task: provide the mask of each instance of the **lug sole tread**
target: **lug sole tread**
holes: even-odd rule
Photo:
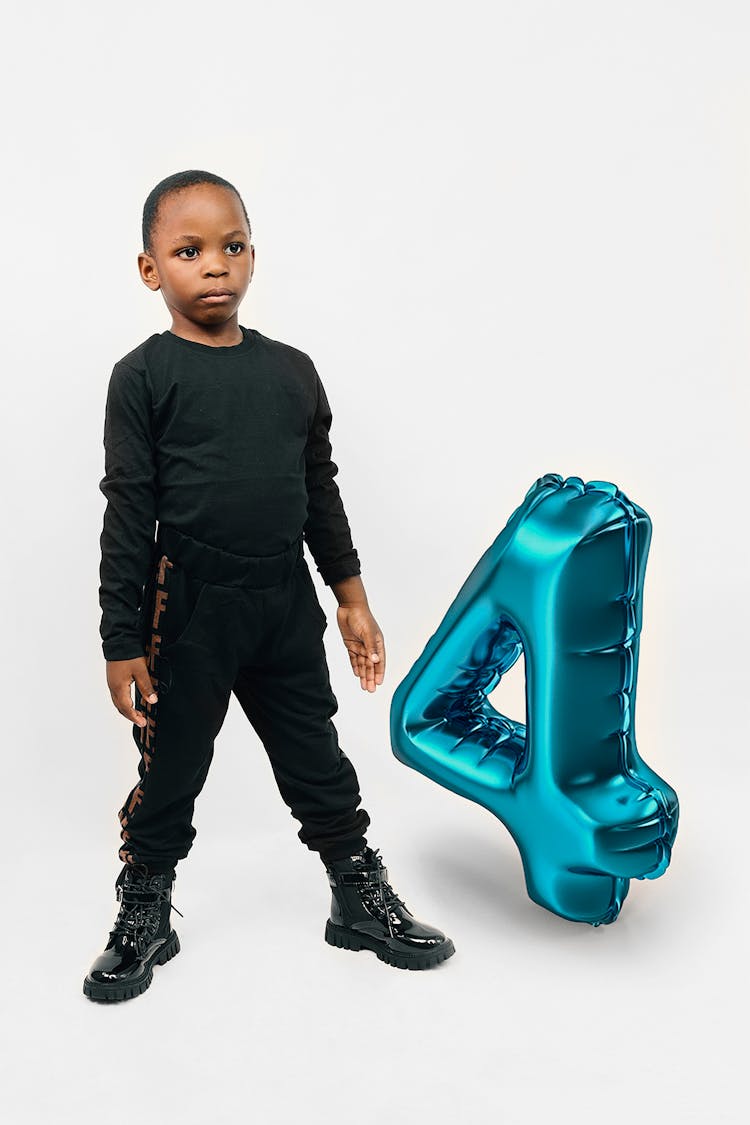
[[[447,959],[455,953],[454,942],[449,938],[431,953],[417,953],[413,955],[399,954],[384,948],[377,940],[336,925],[329,920],[326,924],[325,935],[326,942],[333,946],[354,951],[368,950],[374,952],[381,961],[398,968],[416,970],[428,969]]]
[[[107,986],[99,982],[93,982],[86,977],[83,984],[83,994],[93,1001],[111,1003],[123,1001],[140,995],[148,989],[152,982],[154,965],[164,965],[180,952],[180,943],[177,933],[173,931],[173,935],[154,957],[145,976],[140,980],[131,984]]]

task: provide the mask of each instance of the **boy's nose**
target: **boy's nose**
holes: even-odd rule
[[[208,276],[214,276],[218,274],[222,274],[228,272],[228,268],[226,259],[217,259],[214,261],[207,260],[204,268],[204,273]]]
[[[203,272],[204,276],[209,277],[223,276],[228,273],[228,262],[226,256],[220,254],[212,259],[207,253],[204,255]]]

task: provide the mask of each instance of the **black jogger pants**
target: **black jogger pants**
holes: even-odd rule
[[[246,557],[219,550],[168,527],[159,526],[152,576],[145,587],[141,620],[145,653],[159,702],[150,705],[136,688],[135,706],[146,714],[146,726],[133,725],[133,735],[140,752],[139,779],[119,811],[122,845],[118,855],[124,863],[145,863],[153,870],[165,870],[187,856],[196,834],[192,821],[195,801],[205,782],[232,691],[265,747],[282,799],[302,826],[297,837],[325,861],[344,857],[363,848],[370,817],[360,805],[359,783],[354,767],[341,748],[332,718],[339,707],[330,682],[323,637],[327,625],[303,551],[302,537],[279,555]]]

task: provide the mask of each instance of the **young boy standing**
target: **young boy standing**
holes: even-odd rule
[[[298,838],[321,856],[333,894],[324,939],[340,948],[373,950],[381,960],[401,968],[425,969],[454,954],[453,942],[441,931],[415,919],[387,881],[388,871],[364,837],[371,819],[361,807],[357,773],[340,746],[332,718],[338,706],[330,684],[323,637],[327,624],[304,556],[303,540],[338,601],[337,622],[355,675],[370,693],[384,681],[384,638],[369,608],[331,457],[331,413],[324,388],[309,355],[238,323],[238,309],[253,276],[254,251],[246,208],[234,186],[212,173],[193,170],[172,175],[153,188],[144,207],[140,277],[151,290],[160,290],[173,320],[170,330],[152,336],[116,363],[110,380],[104,425],[105,476],[99,485],[107,499],[101,542],[101,635],[109,688],[115,708],[130,722],[140,754],[139,777],[119,811],[122,868],[115,883],[120,909],[108,942],[84,980],[83,993],[93,1000],[118,1001],[140,995],[151,983],[154,964],[164,964],[180,950],[170,921],[176,864],[192,847],[194,802],[205,782],[232,691],[264,744],[281,796],[301,825]]]

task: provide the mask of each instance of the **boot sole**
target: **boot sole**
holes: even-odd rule
[[[100,982],[93,981],[87,976],[83,983],[83,994],[93,1001],[108,1002],[117,1002],[136,997],[146,991],[152,982],[153,976],[153,966],[165,964],[180,952],[180,945],[177,933],[172,930],[172,937],[148,960],[143,962],[147,967],[144,975],[139,979],[131,981],[126,984],[119,984],[106,985]]]
[[[328,920],[325,929],[325,940],[329,945],[354,951],[365,949],[375,952],[379,959],[397,968],[417,970],[428,969],[447,959],[455,953],[453,941],[449,938],[431,953],[416,952],[412,955],[395,953],[383,947],[382,944],[364,934],[357,934],[350,930],[340,927]]]

